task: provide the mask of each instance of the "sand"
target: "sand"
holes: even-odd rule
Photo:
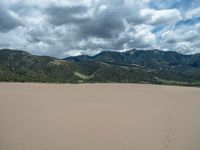
[[[129,84],[80,84],[76,85],[64,84],[44,84],[22,83],[0,83],[0,150],[200,150],[200,88],[166,86]]]

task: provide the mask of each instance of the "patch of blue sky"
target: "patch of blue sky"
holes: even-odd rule
[[[159,25],[161,26],[157,26],[152,29],[151,32],[155,34],[161,31],[167,27],[167,25]]]
[[[179,0],[161,0],[163,1],[159,0],[151,0],[149,4],[149,7],[155,9],[170,9],[177,8],[179,5]]]
[[[198,23],[200,23],[200,17],[196,17],[198,18],[194,18],[182,20],[178,21],[175,25],[175,28],[177,28],[181,26],[190,26],[194,25]]]
[[[196,8],[200,6],[200,0],[151,0],[149,4],[149,7],[155,9],[179,9],[181,11],[185,11],[192,8]]]

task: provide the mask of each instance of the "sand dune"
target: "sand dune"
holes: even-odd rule
[[[126,84],[80,84],[76,85],[64,84],[44,84],[10,83],[0,83],[0,150],[199,150],[200,148],[200,89],[196,88],[167,86],[148,85]]]

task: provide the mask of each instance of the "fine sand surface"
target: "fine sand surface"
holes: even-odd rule
[[[0,150],[200,150],[200,88],[166,86],[127,84],[80,84],[76,85],[64,84],[44,84],[22,83],[0,83]]]

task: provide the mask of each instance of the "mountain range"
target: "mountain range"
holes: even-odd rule
[[[177,85],[200,86],[200,54],[189,55],[185,55],[175,52],[170,51],[148,50],[132,50],[123,52],[107,51],[102,52],[94,56],[83,55],[61,59],[45,56],[36,56],[24,51],[16,50],[2,49],[0,52],[0,81],[5,82],[44,82],[67,83],[130,83],[145,83],[162,84]]]

